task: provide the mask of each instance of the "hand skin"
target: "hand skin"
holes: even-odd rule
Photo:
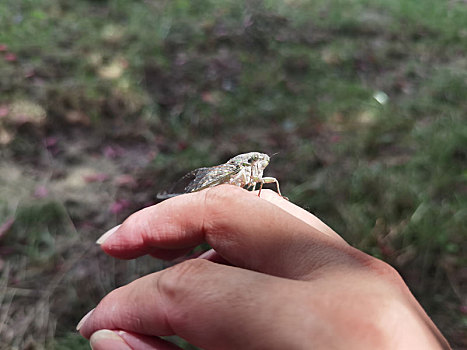
[[[131,215],[101,246],[106,253],[118,258],[130,259],[147,254],[164,259],[172,259],[181,256],[202,242],[208,242],[213,249],[199,258],[185,261],[165,270],[148,275],[109,293],[77,328],[86,339],[99,330],[113,330],[115,334],[122,334],[128,349],[179,349],[158,336],[177,335],[204,349],[449,349],[448,343],[413,296],[399,275],[392,267],[348,245],[340,236],[314,216],[271,191],[263,190],[260,196],[228,184],[195,193],[175,197]],[[104,342],[94,341],[93,350],[113,349]]]

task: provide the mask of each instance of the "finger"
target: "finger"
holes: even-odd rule
[[[181,350],[181,348],[167,341],[154,336],[147,336],[136,333],[127,332],[123,331],[118,331],[119,336],[123,338],[126,343],[130,346],[132,350]]]
[[[261,193],[261,198],[266,200],[271,203],[276,205],[290,214],[303,221],[316,229],[320,231],[324,234],[330,235],[339,240],[344,240],[338,234],[323,222],[314,215],[302,208],[296,205],[280,196],[275,192],[268,189],[264,189]],[[258,193],[258,191],[253,191],[254,194]]]
[[[90,345],[93,350],[108,350],[112,349],[117,350],[131,350],[130,346],[119,336],[117,332],[105,329],[102,329],[92,334],[90,341]]]
[[[223,265],[230,264],[224,258],[217,253],[214,249],[210,249],[199,256],[196,258],[201,259],[203,259],[220,264],[225,264]]]
[[[157,251],[179,252],[192,248],[205,241],[220,255],[233,265],[271,274],[293,278],[300,278],[334,259],[345,259],[342,251],[350,248],[343,240],[323,234],[320,230],[273,204],[237,187],[226,185],[213,188],[200,192],[172,198],[155,206],[144,209],[132,215],[108,238],[101,245],[105,252],[113,256],[127,258],[147,254],[158,256]]]
[[[259,336],[262,348],[277,348],[277,342],[281,341],[281,334],[277,334],[277,321],[289,325],[289,329],[297,329],[306,333],[310,330],[305,324],[310,321],[309,311],[293,299],[288,301],[288,308],[282,308],[284,301],[283,292],[286,288],[291,295],[306,296],[310,299],[309,291],[304,288],[305,282],[291,281],[233,267],[220,265],[201,259],[194,259],[142,278],[107,295],[86,320],[80,331],[83,336],[88,337],[99,329],[120,329],[149,336],[160,336],[176,334],[193,344],[204,349],[248,349]],[[287,344],[292,346],[281,348],[297,348],[295,344]]]
[[[90,338],[90,344],[93,350],[179,350],[182,349],[175,345],[157,337],[152,337],[139,334],[122,331],[103,329],[92,334]]]

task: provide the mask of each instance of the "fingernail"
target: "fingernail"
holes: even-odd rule
[[[95,242],[100,245],[106,240],[114,233],[119,229],[121,225],[117,225],[106,232]]]
[[[89,311],[79,322],[76,327],[76,330],[79,331],[85,322],[87,320],[94,310],[95,309],[93,309]]]
[[[216,255],[216,253],[213,249],[209,249],[211,250],[206,251],[197,257],[197,259],[207,259],[211,258],[215,253]]]
[[[103,329],[95,332],[91,335],[90,339],[90,343],[91,349],[95,350],[100,349],[126,350],[131,350],[127,343],[115,332],[107,329]]]

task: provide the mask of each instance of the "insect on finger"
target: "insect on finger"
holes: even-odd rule
[[[170,191],[157,194],[157,199],[165,199],[185,193],[197,192],[206,188],[213,187],[223,184],[230,184],[252,190],[256,189],[256,184],[260,182],[259,196],[264,183],[275,183],[276,185],[278,194],[282,196],[280,190],[279,184],[277,179],[272,177],[263,177],[264,170],[269,164],[270,158],[267,154],[256,152],[251,152],[238,155],[232,158],[226,163],[215,166],[196,169],[187,174],[183,177],[174,185]]]

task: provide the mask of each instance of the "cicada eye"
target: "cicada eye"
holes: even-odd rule
[[[254,162],[258,160],[260,158],[256,155],[253,156],[248,159],[248,163],[252,164]]]

